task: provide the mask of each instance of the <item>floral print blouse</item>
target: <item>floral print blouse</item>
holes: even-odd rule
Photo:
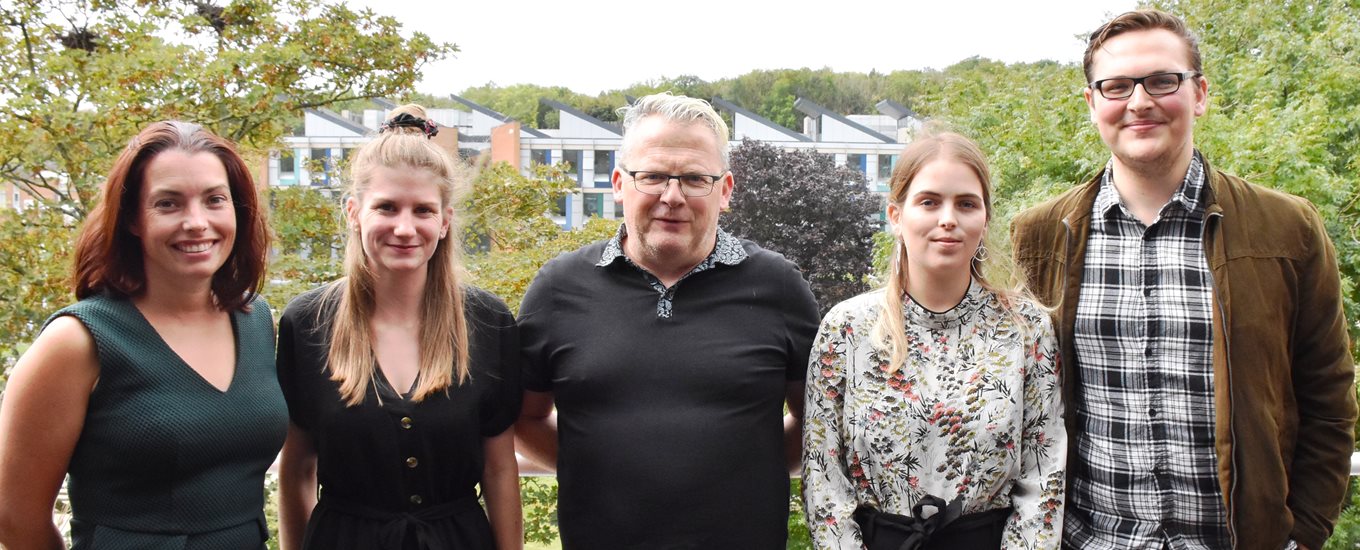
[[[908,299],[903,307],[910,346],[905,366],[889,374],[890,350],[874,343],[873,328],[882,310],[883,290],[863,294],[837,305],[826,315],[811,352],[806,401],[803,483],[806,515],[817,549],[863,549],[860,530],[851,515],[860,503],[882,511],[910,516],[913,505],[929,494],[950,502],[961,496],[966,514],[1014,506],[1005,528],[1002,548],[1058,548],[1061,541],[1066,440],[1060,405],[1056,342],[1049,315],[1028,301],[1017,300],[1014,314],[1003,308],[997,296],[974,281],[960,304],[945,313],[932,313]]]

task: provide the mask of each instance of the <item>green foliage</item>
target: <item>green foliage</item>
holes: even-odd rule
[[[49,207],[36,207],[21,211],[0,212],[0,257],[0,288],[6,289],[0,296],[0,334],[14,337],[0,337],[0,374],[0,391],[4,388],[7,370],[32,340],[45,319],[56,310],[70,302],[69,274],[76,233],[73,220],[56,209]]]
[[[1305,197],[1319,208],[1338,252],[1353,346],[1360,338],[1360,297],[1355,286],[1360,279],[1360,128],[1360,63],[1353,62],[1360,54],[1360,3],[1341,0],[1309,2],[1238,3],[1221,0],[1159,1],[1154,4],[1182,15],[1200,36],[1210,94],[1209,110],[1196,131],[1196,142],[1215,165],[1256,183]]]
[[[531,175],[525,176],[508,163],[500,162],[481,169],[473,180],[471,194],[465,202],[463,224],[468,243],[477,243],[486,238],[492,251],[516,251],[534,247],[547,236],[559,229],[545,214],[551,211],[559,200],[572,191],[575,186],[570,170],[563,164],[547,166],[535,164],[530,169]]]
[[[831,156],[808,150],[787,151],[759,141],[747,140],[731,152],[731,171],[737,182],[731,201],[731,211],[723,218],[723,226],[736,236],[749,239],[768,249],[782,254],[801,268],[823,313],[836,304],[867,290],[866,280],[871,270],[872,237],[879,225],[876,218],[882,207],[881,198],[869,190],[863,174],[848,167],[836,167]]]
[[[535,246],[511,251],[494,251],[469,257],[468,264],[473,283],[503,298],[512,311],[517,311],[521,300],[534,276],[543,264],[560,254],[574,250],[592,242],[611,237],[618,228],[619,221],[592,217],[582,228],[570,231],[555,229],[551,232],[539,235]]]
[[[543,477],[526,477],[521,479],[520,485],[524,516],[524,533],[526,542],[551,543],[558,538],[556,506],[558,495],[558,486],[555,478]]]
[[[475,179],[471,195],[466,204],[464,222],[467,247],[479,251],[466,259],[473,283],[503,298],[512,311],[518,311],[518,304],[540,266],[557,255],[609,236],[617,229],[617,221],[593,218],[584,227],[573,231],[563,230],[546,216],[558,201],[576,186],[564,165],[533,165],[530,176],[522,175],[507,163],[498,163],[482,169]]]
[[[786,550],[810,550],[814,548],[811,538],[810,531],[806,523],[806,517],[803,506],[801,486],[801,479],[792,479],[790,485],[790,496],[789,507],[790,511],[787,525],[788,535]]]
[[[128,140],[149,122],[173,118],[197,122],[251,151],[274,146],[301,110],[357,99],[396,95],[412,86],[422,65],[456,51],[453,45],[435,43],[419,32],[403,39],[396,19],[313,0],[238,0],[218,9],[208,4],[162,0],[16,0],[0,7],[0,136],[0,184],[12,184],[49,207],[0,219],[7,241],[0,249],[0,279],[10,291],[0,302],[0,361],[8,370],[19,348],[33,339],[44,317],[73,299],[62,283],[76,229],[97,198],[97,189]],[[284,252],[272,266],[273,273],[328,274]],[[292,290],[269,289],[273,306]]]
[[[297,187],[286,187],[268,191],[272,213],[270,222],[275,234],[274,253],[269,268],[269,280],[262,293],[277,316],[292,298],[301,293],[339,278],[342,273],[342,266],[345,226],[339,200],[331,191]]]
[[[271,147],[286,129],[283,122],[301,110],[346,100],[389,96],[411,87],[422,65],[456,51],[455,46],[435,43],[419,32],[402,39],[396,19],[317,0],[240,0],[219,10],[201,9],[194,3],[163,0],[20,0],[0,10],[0,94],[0,136],[0,182],[11,182],[80,213],[87,211],[110,164],[132,135],[149,122],[171,118],[195,121],[236,142],[251,147]]]

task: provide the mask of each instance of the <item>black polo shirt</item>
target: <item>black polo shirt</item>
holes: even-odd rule
[[[789,481],[783,455],[782,420],[786,383],[803,380],[819,314],[811,290],[793,263],[748,241],[738,240],[720,230],[714,253],[671,288],[660,286],[653,277],[621,255],[619,236],[567,253],[546,264],[530,287],[521,306],[520,323],[525,353],[525,388],[554,392],[559,432],[559,524],[565,549],[781,549],[785,547]]]

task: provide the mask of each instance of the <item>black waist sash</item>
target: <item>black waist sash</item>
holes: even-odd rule
[[[378,533],[378,539],[384,548],[403,548],[404,542],[408,534],[414,535],[417,548],[424,550],[439,550],[441,547],[433,523],[468,512],[484,513],[476,496],[468,496],[413,511],[402,511],[396,512],[372,507],[365,504],[338,498],[323,496],[317,504],[317,508],[377,521],[382,523]]]
[[[912,516],[885,513],[863,504],[855,510],[853,517],[860,527],[862,538],[868,550],[918,550],[934,548],[947,548],[961,550],[994,550],[1000,548],[1001,538],[1005,523],[1014,510],[1010,507],[962,515],[962,499],[958,498],[946,505],[943,499],[928,495],[912,507]],[[938,511],[928,518],[922,517],[925,506],[934,506]]]

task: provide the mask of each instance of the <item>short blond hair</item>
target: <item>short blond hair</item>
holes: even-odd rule
[[[636,100],[632,105],[620,108],[618,112],[622,117],[623,137],[619,153],[620,164],[627,158],[630,147],[629,130],[646,117],[659,116],[666,120],[685,124],[702,123],[713,131],[716,138],[723,168],[729,168],[730,148],[728,126],[708,101],[664,92],[645,96]]]

